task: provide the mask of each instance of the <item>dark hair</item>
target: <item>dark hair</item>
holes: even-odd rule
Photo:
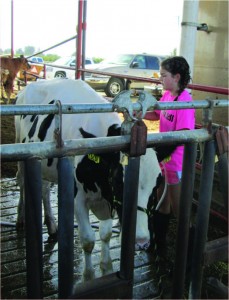
[[[189,65],[184,57],[180,56],[173,56],[175,57],[170,57],[166,59],[161,62],[161,67],[162,67],[173,75],[180,74],[179,87],[178,95],[180,95],[182,92],[186,87],[190,81],[191,80],[190,71]]]

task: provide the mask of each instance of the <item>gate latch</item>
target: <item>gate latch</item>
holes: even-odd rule
[[[147,92],[143,91],[139,92],[139,97],[137,102],[141,107],[141,118],[139,118],[134,115],[134,111],[133,107],[134,105],[131,99],[131,90],[127,91],[123,91],[116,96],[112,101],[114,105],[113,107],[115,111],[122,112],[124,116],[124,121],[121,126],[121,135],[131,135],[130,144],[130,148],[129,157],[135,157],[146,154],[147,142],[147,128],[145,124],[142,120],[146,113],[149,107],[155,107],[157,100],[152,95]]]
[[[64,144],[62,138],[62,108],[61,101],[56,99],[55,104],[58,108],[58,112],[59,111],[57,115],[55,115],[55,124],[54,135],[54,139],[56,142],[56,146],[57,148],[61,148],[63,145]]]
[[[135,122],[131,129],[130,149],[129,157],[134,157],[138,156],[143,155],[146,153],[147,141],[147,128],[145,124],[142,120],[139,120]]]
[[[224,154],[225,152],[228,156],[228,131],[226,127],[225,126],[221,126],[217,129],[216,133],[217,149],[218,156],[220,156]]]

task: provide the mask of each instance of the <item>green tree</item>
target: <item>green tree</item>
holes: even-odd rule
[[[16,49],[16,55],[24,55],[24,51],[20,48],[18,49]]]
[[[99,63],[103,61],[104,59],[105,58],[93,57],[93,60],[95,63]]]
[[[11,49],[9,48],[4,50],[4,54],[11,55]]]
[[[46,55],[41,55],[42,58],[43,56],[43,60],[47,62],[53,62],[57,60],[57,59],[61,57],[55,54],[48,54]]]
[[[24,49],[24,55],[27,56],[33,55],[34,52],[35,54],[35,47],[33,46],[25,46]]]
[[[176,56],[177,54],[177,50],[178,49],[174,48],[170,55],[172,56]]]
[[[95,63],[99,63],[105,59],[103,58],[98,57],[94,57],[92,58]],[[73,52],[71,56],[76,56],[76,52]]]

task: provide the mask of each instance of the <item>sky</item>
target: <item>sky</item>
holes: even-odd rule
[[[179,42],[180,38],[183,0],[87,0],[87,19],[86,42],[86,56],[103,58],[122,53],[141,53],[143,52],[162,55],[171,54],[175,48],[179,49]],[[36,52],[46,49],[67,39],[75,35],[78,22],[78,0],[13,0],[14,14],[14,49],[24,48],[26,46],[35,46]],[[0,0],[0,48],[3,50],[11,47],[11,0]],[[74,40],[49,51],[45,54],[53,53],[63,56],[72,55],[76,49],[76,42]]]

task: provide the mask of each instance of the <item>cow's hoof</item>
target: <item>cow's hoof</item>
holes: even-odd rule
[[[113,267],[111,258],[108,262],[104,263],[105,262],[100,262],[100,268],[102,272],[102,274],[103,276],[113,273]]]
[[[95,278],[95,274],[94,270],[86,270],[88,271],[84,271],[83,276],[83,282],[86,282],[94,279]]]

